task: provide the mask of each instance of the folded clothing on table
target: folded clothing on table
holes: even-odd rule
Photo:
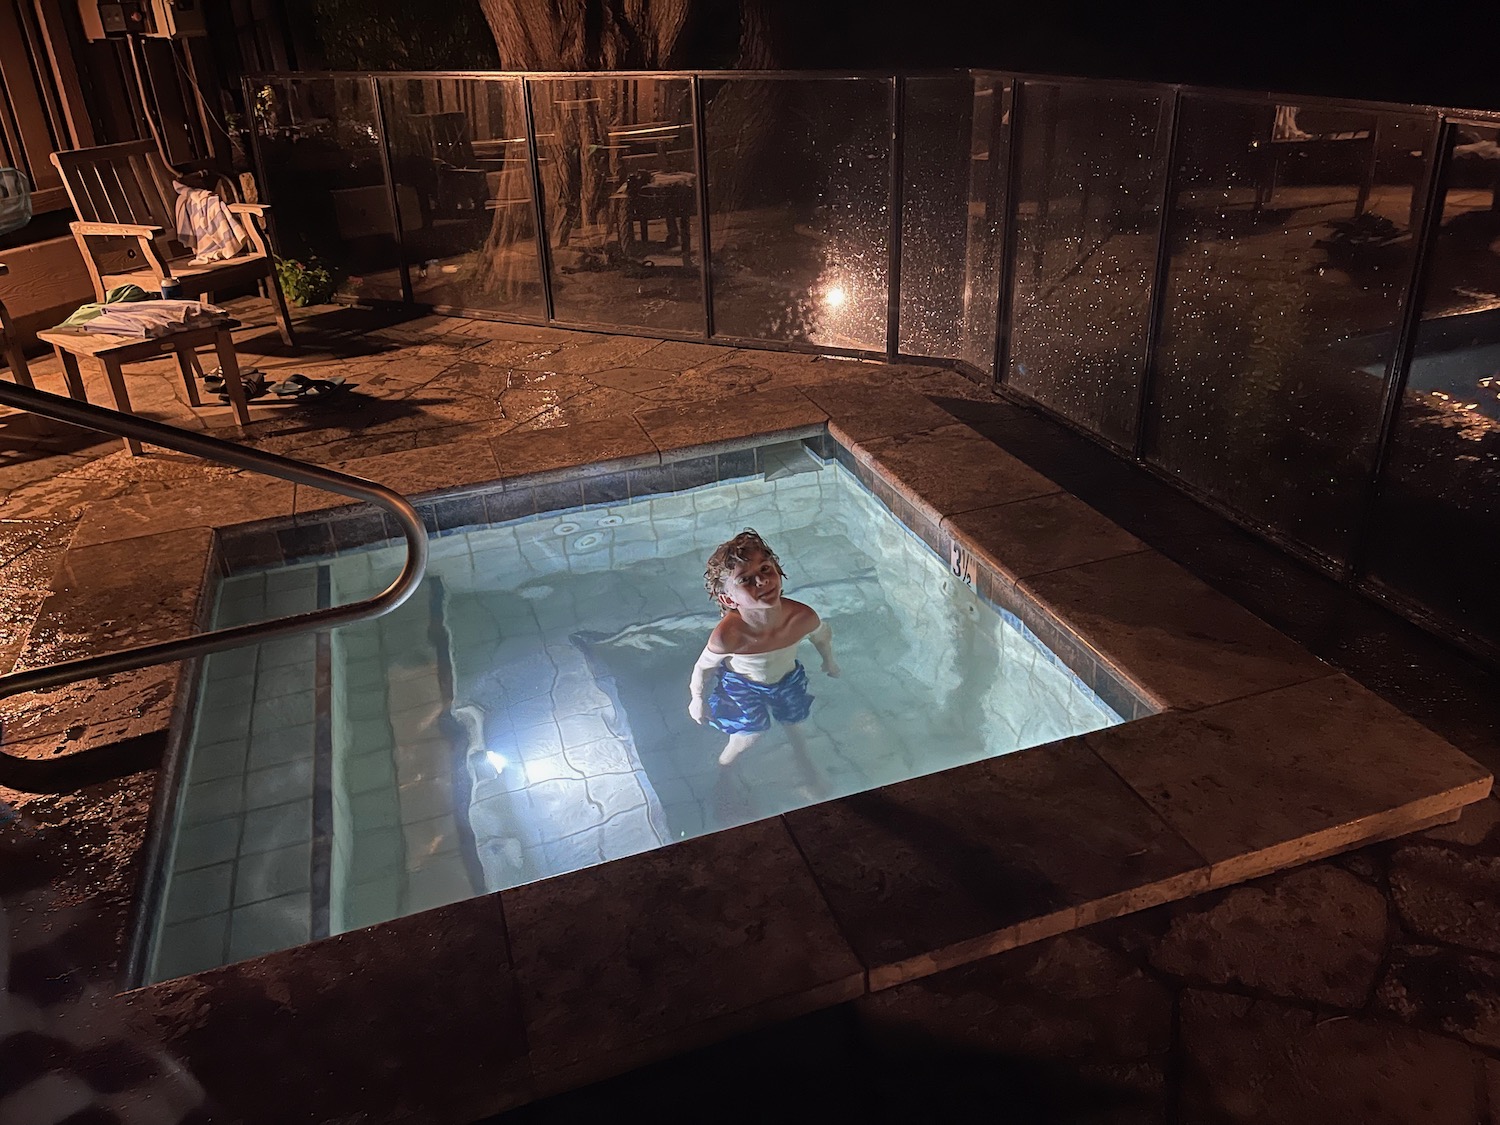
[[[230,317],[226,309],[195,300],[162,300],[108,303],[97,315],[82,324],[84,331],[130,336],[155,337],[169,335],[175,332],[224,322]]]

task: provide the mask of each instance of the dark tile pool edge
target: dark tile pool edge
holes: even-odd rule
[[[157,928],[152,922],[162,911],[172,833],[169,829],[178,809],[185,772],[181,763],[190,742],[203,677],[204,657],[196,657],[180,662],[170,721],[164,733],[165,743],[142,846],[136,854],[139,874],[135,882],[118,978],[121,988],[132,988],[146,977],[154,951],[153,941]],[[212,537],[194,612],[195,633],[211,629],[219,581],[226,572],[226,561],[219,536]]]

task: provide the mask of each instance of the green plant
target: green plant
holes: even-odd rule
[[[328,302],[337,288],[337,281],[331,272],[319,263],[316,257],[311,257],[305,262],[295,259],[277,258],[275,264],[278,281],[285,297],[298,307]]]

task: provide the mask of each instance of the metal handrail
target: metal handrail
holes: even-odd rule
[[[0,381],[0,403],[45,417],[144,442],[351,497],[371,501],[395,517],[407,541],[407,559],[397,578],[380,593],[356,602],[276,619],[231,627],[0,676],[0,698],[227,649],[252,641],[294,634],[376,617],[396,608],[410,596],[424,576],[428,552],[427,532],[418,513],[405,498],[384,486],[335,471],[57,395]]]

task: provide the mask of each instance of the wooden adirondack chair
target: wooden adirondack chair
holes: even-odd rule
[[[52,158],[79,219],[69,225],[101,302],[109,289],[129,283],[154,291],[165,277],[178,280],[182,297],[211,299],[214,292],[252,282],[260,283],[273,302],[282,338],[289,346],[295,344],[289,314],[261,228],[268,206],[235,202],[227,204],[252,248],[230,259],[194,265],[192,252],[179,238],[175,223],[176,177],[160,157],[154,143],[149,140],[52,153]]]

